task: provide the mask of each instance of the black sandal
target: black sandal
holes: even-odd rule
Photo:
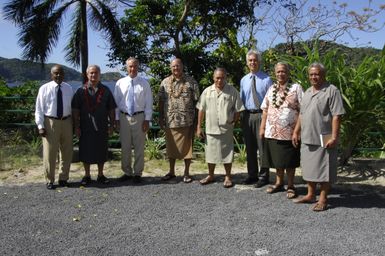
[[[162,181],[168,181],[176,177],[176,175],[168,173],[160,179],[164,180]]]
[[[284,190],[284,185],[274,185],[269,187],[268,187],[266,191],[267,193],[271,194],[284,191],[285,189]]]
[[[296,188],[294,187],[289,187],[291,188],[287,188],[287,197],[288,199],[292,199],[297,197]]]

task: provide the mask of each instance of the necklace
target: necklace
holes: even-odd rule
[[[183,82],[185,81],[179,80],[175,80],[173,79],[172,83],[170,85],[169,90],[169,94],[174,98],[179,98],[179,97],[182,93],[182,92],[186,91],[186,83]],[[175,88],[178,83],[182,83],[181,84],[178,89],[180,90],[175,91]]]
[[[278,84],[274,84],[273,86],[272,99],[272,103],[275,108],[279,108],[284,102],[286,97],[288,94],[290,88],[287,83],[286,86],[283,92],[283,95],[280,96],[279,93],[281,91],[280,89],[280,85]]]

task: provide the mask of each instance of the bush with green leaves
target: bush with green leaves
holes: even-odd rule
[[[299,56],[284,56],[284,60],[288,62],[292,68],[291,75],[292,80],[302,85],[304,89],[309,87],[307,68],[312,62],[320,62],[324,64],[327,70],[327,81],[335,85],[340,89],[344,103],[346,113],[343,117],[341,127],[341,163],[344,164],[352,154],[353,149],[365,134],[369,132],[385,132],[385,47],[378,56],[365,57],[361,63],[356,66],[352,66],[346,62],[346,56],[340,53],[336,50],[332,50],[321,56],[318,50],[317,43],[315,43],[312,49],[305,45],[304,47],[307,53],[305,57]]]

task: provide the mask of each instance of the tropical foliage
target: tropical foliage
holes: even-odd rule
[[[342,148],[341,157],[341,162],[345,163],[351,155],[354,148],[363,137],[369,132],[385,132],[385,48],[376,56],[365,57],[360,64],[356,66],[352,66],[347,61],[346,55],[338,52],[338,50],[332,50],[322,55],[319,54],[318,45],[316,42],[312,48],[305,46],[306,56],[288,56],[282,57],[292,65],[292,79],[302,85],[305,89],[310,86],[308,81],[307,72],[308,65],[313,62],[320,62],[324,64],[327,70],[327,80],[339,88],[343,98],[346,113],[343,117],[341,129],[341,144]],[[380,145],[385,143],[383,140]]]
[[[211,83],[211,73],[215,66],[220,65],[226,67],[232,76],[234,84],[238,82],[243,73],[244,56],[248,47],[245,43],[242,47],[237,41],[237,31],[243,26],[255,21],[253,10],[255,5],[273,1],[259,0],[244,0],[236,1],[228,0],[220,1],[210,0],[206,1],[190,0],[183,1],[169,0],[150,1],[146,0],[135,1],[135,6],[125,11],[126,16],[121,19],[121,27],[124,41],[122,46],[111,52],[110,58],[122,64],[128,56],[136,56],[141,62],[145,70],[156,79],[156,83],[169,74],[168,66],[171,57],[178,57],[182,59],[188,72],[198,80],[201,86],[206,86]]]
[[[16,87],[8,87],[5,82],[0,81],[0,99],[1,97],[0,106],[0,124],[21,123],[33,123],[33,116],[32,114],[35,108],[35,100],[38,92],[39,86],[39,82],[33,81],[27,82],[20,86]]]
[[[88,65],[88,22],[94,30],[103,32],[105,37],[113,48],[117,47],[120,43],[121,39],[121,35],[118,23],[115,14],[108,5],[109,1],[93,0],[67,0],[36,0],[32,1],[18,0],[12,0],[5,4],[3,9],[5,18],[14,22],[20,29],[19,38],[19,42],[23,49],[23,57],[29,60],[38,61],[44,63],[47,59],[53,48],[57,44],[64,17],[67,12],[72,12],[71,22],[70,37],[68,42],[65,48],[66,52],[66,60],[78,67],[80,64],[83,75]]]

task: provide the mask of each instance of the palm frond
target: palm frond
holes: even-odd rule
[[[73,64],[77,67],[80,65],[80,52],[81,30],[81,16],[80,11],[81,13],[80,5],[79,5],[74,12],[72,16],[73,21],[71,25],[70,34],[70,38],[64,50],[65,50],[66,54],[65,56],[65,60]]]
[[[25,23],[20,25],[21,29],[19,36],[19,43],[23,48],[22,57],[34,61],[45,62],[51,52],[53,47],[56,46],[60,31],[62,20],[64,13],[73,2],[71,1],[52,12],[51,8],[54,8],[54,6],[45,2],[35,7],[32,11],[35,14],[25,21]]]
[[[38,0],[33,0],[29,1],[21,0],[12,0],[14,1],[10,1],[4,5],[3,10],[5,19],[10,20],[16,23],[16,24],[20,24],[24,22],[25,20],[30,18],[32,14],[32,11],[37,2],[41,2]]]
[[[116,48],[121,44],[122,40],[121,30],[120,29],[118,20],[116,18],[116,13],[110,10],[112,9],[102,1],[98,0],[94,0],[93,2],[88,2],[91,9],[90,16],[90,20],[92,28],[96,30],[100,30],[104,32],[106,39],[111,43],[112,48]]]

